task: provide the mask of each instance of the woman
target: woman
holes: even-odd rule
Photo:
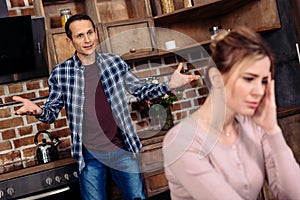
[[[173,200],[194,199],[200,200],[223,199],[236,200],[243,199],[256,200],[266,179],[275,197],[279,199],[300,199],[300,173],[299,166],[295,160],[292,152],[286,143],[277,122],[274,89],[274,82],[271,78],[273,71],[273,62],[270,50],[258,34],[244,27],[240,27],[227,32],[221,33],[211,44],[211,56],[215,66],[209,68],[207,72],[207,85],[210,90],[210,94],[202,106],[195,112],[169,131],[164,141],[163,147],[165,171]]]

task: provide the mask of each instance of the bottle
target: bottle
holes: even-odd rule
[[[64,27],[67,20],[70,18],[71,14],[71,10],[69,9],[62,9],[64,10],[60,10],[61,20],[62,27]]]
[[[183,0],[184,6],[185,8],[190,7],[194,6],[193,5],[193,4],[192,0]]]
[[[214,40],[218,33],[222,28],[222,26],[218,25],[220,26],[213,26],[210,28],[209,29],[210,34],[211,36],[211,40]]]

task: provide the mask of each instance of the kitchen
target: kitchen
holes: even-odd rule
[[[21,94],[26,97],[36,99],[37,103],[42,103],[47,95],[47,77],[0,85],[1,107],[1,119],[0,123],[1,137],[0,158],[3,171],[14,170],[18,171],[25,166],[35,165],[33,159],[35,152],[34,136],[40,130],[50,130],[52,134],[60,139],[59,149],[62,157],[66,157],[66,165],[69,165],[69,134],[64,111],[60,115],[58,120],[53,124],[49,125],[38,122],[34,117],[19,117],[12,114],[20,105],[12,103],[11,96]],[[286,44],[291,49],[291,58],[281,52],[281,48],[276,48],[275,44],[279,37],[289,41],[296,38],[296,33],[286,35],[292,30],[292,16],[284,16],[290,8],[285,1],[277,1],[278,8],[281,18],[281,28],[277,27],[263,33],[279,52],[275,52],[282,56],[282,61],[278,62],[279,67],[276,76],[280,84],[276,89],[280,107],[294,107],[299,106],[299,82],[296,78],[299,74],[299,65],[295,48],[295,41],[291,46],[285,42],[279,46]],[[150,80],[165,80],[177,64],[185,58],[186,62],[185,69],[190,73],[196,73],[195,66],[203,66],[208,59],[203,55],[199,55],[197,47],[192,46],[174,54],[163,51],[157,53],[137,49],[134,56],[126,52],[124,56],[137,76]],[[41,1],[24,2],[24,6],[20,5],[14,1],[10,1],[9,12],[11,16],[20,13],[28,14],[43,13],[38,16],[45,16],[52,14],[53,9],[57,12],[52,19],[55,28],[51,28],[50,24],[46,22],[47,38],[49,47],[48,52],[50,56],[48,56],[49,68],[55,63],[62,61],[68,52],[62,52],[65,48],[58,45],[63,37],[63,29],[57,26],[59,15],[60,6],[76,7],[82,10],[82,4],[74,6],[72,1],[59,1],[54,5],[46,1],[44,10],[41,9]],[[149,196],[155,195],[167,190],[166,184],[161,167],[160,152],[161,142],[165,131],[157,131],[153,137],[143,137],[144,151],[158,150],[155,156],[145,157],[144,168],[151,168],[151,173],[144,173],[147,190]],[[207,95],[207,89],[199,83],[184,91],[181,98],[175,103],[172,109],[173,119],[175,124],[199,107]],[[205,41],[210,37],[208,29],[211,25],[209,20],[191,22],[186,27],[177,19],[181,17],[179,11],[175,11],[173,15],[169,13],[155,19],[157,24],[165,28],[169,26],[175,30],[181,30],[186,34],[197,34],[202,31],[204,33],[196,37],[197,42],[204,41],[204,46],[206,45]],[[153,24],[152,17],[146,16],[145,19],[134,19],[114,21],[110,18],[104,23],[99,25],[99,30],[106,29],[102,32],[108,36],[118,31],[118,25],[129,25],[133,22],[148,26]],[[140,133],[144,135],[148,134],[149,119],[145,116],[141,116],[140,111],[133,110],[131,114]],[[292,114],[292,119],[288,119],[288,124],[299,129],[299,108],[281,111],[283,118]],[[192,27],[191,23],[199,23],[204,26],[203,30],[197,31],[187,29]],[[232,14],[227,14],[226,21],[230,21],[231,15],[240,17],[242,22],[246,21],[238,11],[234,13],[231,9]],[[176,45],[180,47],[184,45],[187,46],[191,43],[188,39],[182,42],[176,39]],[[160,35],[159,49],[164,49],[164,34]],[[197,9],[189,8],[181,8],[185,17],[189,10],[197,13]],[[112,43],[107,47],[111,52],[118,51]],[[252,3],[241,5],[240,10],[247,9]],[[173,20],[175,25],[165,25],[167,20]],[[45,165],[44,170],[55,166],[50,163]],[[278,25],[275,17],[271,14],[271,21]],[[86,1],[85,8],[90,9],[88,4],[95,1]],[[98,4],[97,8],[101,8],[102,4]],[[180,37],[174,34],[174,39]],[[157,5],[157,1],[150,2]],[[124,0],[119,2],[124,4]],[[165,17],[170,15],[170,19]],[[149,135],[153,135],[150,130]],[[280,37],[285,34],[285,37]]]

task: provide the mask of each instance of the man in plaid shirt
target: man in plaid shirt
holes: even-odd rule
[[[136,133],[135,127],[132,121],[126,98],[126,91],[140,99],[151,99],[161,96],[175,88],[180,87],[200,77],[196,75],[181,75],[182,63],[173,74],[170,81],[158,84],[147,84],[141,81],[130,71],[130,67],[118,56],[99,52],[95,49],[98,45],[98,36],[93,22],[88,15],[77,14],[68,19],[65,28],[68,43],[76,49],[75,55],[54,67],[48,80],[49,90],[49,96],[45,104],[40,107],[31,101],[17,96],[13,97],[14,101],[22,102],[23,106],[14,113],[21,115],[33,115],[42,122],[53,123],[63,107],[65,107],[71,135],[71,154],[77,161],[79,165],[79,181],[82,199],[94,200],[106,199],[106,175],[108,170],[121,191],[123,197],[128,200],[139,199],[145,199],[138,163],[135,156],[142,146]]]

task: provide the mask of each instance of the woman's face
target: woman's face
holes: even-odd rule
[[[270,76],[270,67],[271,63],[269,57],[263,57],[263,58],[250,63],[245,66],[236,67],[236,69],[229,73],[225,75],[223,75],[226,81],[225,85],[226,99],[226,103],[228,111],[234,113],[243,115],[252,116],[255,112],[264,96],[268,80],[268,76]]]

